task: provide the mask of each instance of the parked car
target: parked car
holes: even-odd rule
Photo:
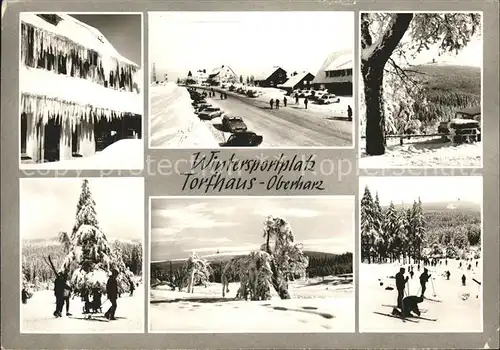
[[[221,109],[217,107],[216,107],[211,106],[204,109],[200,112],[199,111],[198,117],[203,120],[211,120],[215,118],[220,117],[222,114],[223,113]]]
[[[232,133],[247,131],[247,126],[244,122],[241,116],[235,116],[225,115],[222,119],[222,125],[223,129]]]
[[[318,104],[325,104],[338,103],[340,102],[340,98],[333,94],[327,94],[329,95],[325,95],[317,100]]]
[[[455,111],[455,119],[446,121],[440,123],[438,127],[438,133],[449,135],[450,133],[450,126],[452,123],[457,124],[461,124],[465,128],[473,128],[477,129],[478,133],[476,137],[477,141],[481,141],[481,106],[475,106]],[[467,119],[471,121],[470,125],[466,124]],[[446,135],[443,137],[447,139]],[[460,123],[458,122],[463,121]]]
[[[206,104],[208,102],[204,99],[198,99],[192,102],[192,106],[196,107],[202,104]]]
[[[317,101],[324,96],[328,94],[328,92],[327,91],[319,90],[315,90],[311,91],[311,96],[308,98],[315,101]]]
[[[228,139],[222,146],[225,147],[254,147],[258,146],[262,143],[263,139],[263,135],[258,135],[254,132],[248,131],[243,132],[233,133]]]
[[[197,105],[196,109],[195,110],[195,114],[197,114],[206,109],[207,108],[211,107],[211,104],[205,103],[203,104]]]
[[[247,90],[246,96],[247,95],[249,97],[256,97],[258,96],[258,92],[255,90]]]

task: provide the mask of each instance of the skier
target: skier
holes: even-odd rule
[[[350,105],[348,105],[347,110],[348,120],[351,121],[352,121],[352,109]]]
[[[284,106],[285,108],[287,105],[287,100],[285,96],[283,100]]]
[[[295,97],[296,106],[298,103],[299,105],[299,98],[297,94]]]
[[[426,290],[426,284],[431,276],[431,274],[428,274],[428,272],[427,268],[424,268],[424,272],[420,275],[421,295],[422,299],[423,298]]]
[[[133,293],[135,289],[135,285],[131,279],[129,279],[130,289],[130,296],[133,296]]]
[[[478,261],[476,261],[476,267],[478,267]]]
[[[450,277],[451,274],[449,270],[446,272],[447,281],[448,279],[449,281]]]
[[[29,296],[27,291],[25,287],[23,287],[22,292],[22,302],[23,304],[27,304],[27,300],[29,299]]]
[[[420,262],[417,266],[417,272],[421,271],[420,270]]]
[[[118,287],[116,277],[117,279],[118,271],[113,269],[112,274],[107,281],[106,290],[107,296],[109,301],[111,302],[111,306],[107,311],[105,314],[106,319],[115,320],[115,314],[117,307]]]
[[[462,268],[462,262],[460,260],[459,267],[460,268]]]
[[[447,258],[445,261],[445,266],[447,266]]]
[[[467,270],[471,270],[472,266],[473,265],[469,264]]]
[[[462,286],[466,286],[466,277],[464,273],[461,278],[462,284]]]
[[[275,100],[276,109],[279,109],[279,105],[280,101],[278,98]]]
[[[270,104],[270,108],[273,109],[274,101],[274,99],[271,99],[269,103]]]
[[[308,104],[308,100],[306,96],[304,100],[305,109],[307,109]]]
[[[393,308],[392,313],[392,315],[399,316],[403,318],[412,316],[412,312],[418,316],[422,315],[418,307],[418,304],[423,302],[423,297],[415,296],[408,296],[403,299],[402,304],[402,309],[400,312],[397,308]]]
[[[63,272],[59,272],[56,277],[54,284],[54,294],[56,298],[56,309],[53,314],[56,317],[62,317],[62,311],[65,301],[66,305],[67,316],[72,316],[69,312],[69,293],[71,289],[66,282],[67,276]]]
[[[397,307],[401,309],[403,299],[404,297],[404,292],[405,286],[408,281],[408,276],[404,276],[405,272],[405,268],[401,267],[399,272],[397,273],[395,277],[396,281],[396,287],[398,292],[397,303]]]

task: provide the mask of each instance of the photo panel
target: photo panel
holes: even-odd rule
[[[21,12],[20,17],[19,94],[20,104],[19,141],[20,169],[142,169],[144,161],[143,128],[144,102],[143,79],[143,13],[43,13]]]
[[[318,333],[329,332],[350,333],[355,331],[355,301],[353,272],[354,236],[354,196],[288,197],[150,197],[150,259],[149,332],[156,333]]]
[[[358,95],[359,103],[359,168],[481,168],[483,164],[482,121],[482,91],[483,41],[482,12],[456,12],[360,12],[359,31],[360,38]]]
[[[265,148],[354,148],[354,125],[353,121],[354,97],[353,79],[354,59],[354,12],[331,11],[299,12],[285,11],[281,12],[252,11],[248,12],[150,12],[148,22],[149,38],[150,92],[149,148],[182,148],[256,147]]]
[[[140,178],[123,178],[20,178],[20,252],[21,258],[20,333],[143,333],[145,312],[144,253],[144,180]]]
[[[478,333],[483,331],[483,287],[482,180],[480,176],[431,176],[427,177],[360,177],[360,225],[359,306],[359,332],[416,333]]]

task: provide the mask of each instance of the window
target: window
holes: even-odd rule
[[[51,25],[57,26],[60,21],[62,21],[62,18],[59,16],[55,14],[37,14],[37,16],[43,19],[47,22],[53,24]]]

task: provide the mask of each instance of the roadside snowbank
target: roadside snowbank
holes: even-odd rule
[[[218,147],[218,143],[206,126],[194,113],[190,96],[186,88],[177,86],[175,83],[168,83],[164,85],[154,85],[150,87],[151,106],[150,127],[151,133],[150,146],[157,148],[180,147],[214,147]]]
[[[55,162],[25,164],[21,164],[21,170],[42,169],[46,170],[53,169],[83,170],[88,169],[121,169],[132,170],[143,169],[144,165],[144,148],[142,139],[124,139],[115,142],[99,152],[89,157],[77,158]]]

